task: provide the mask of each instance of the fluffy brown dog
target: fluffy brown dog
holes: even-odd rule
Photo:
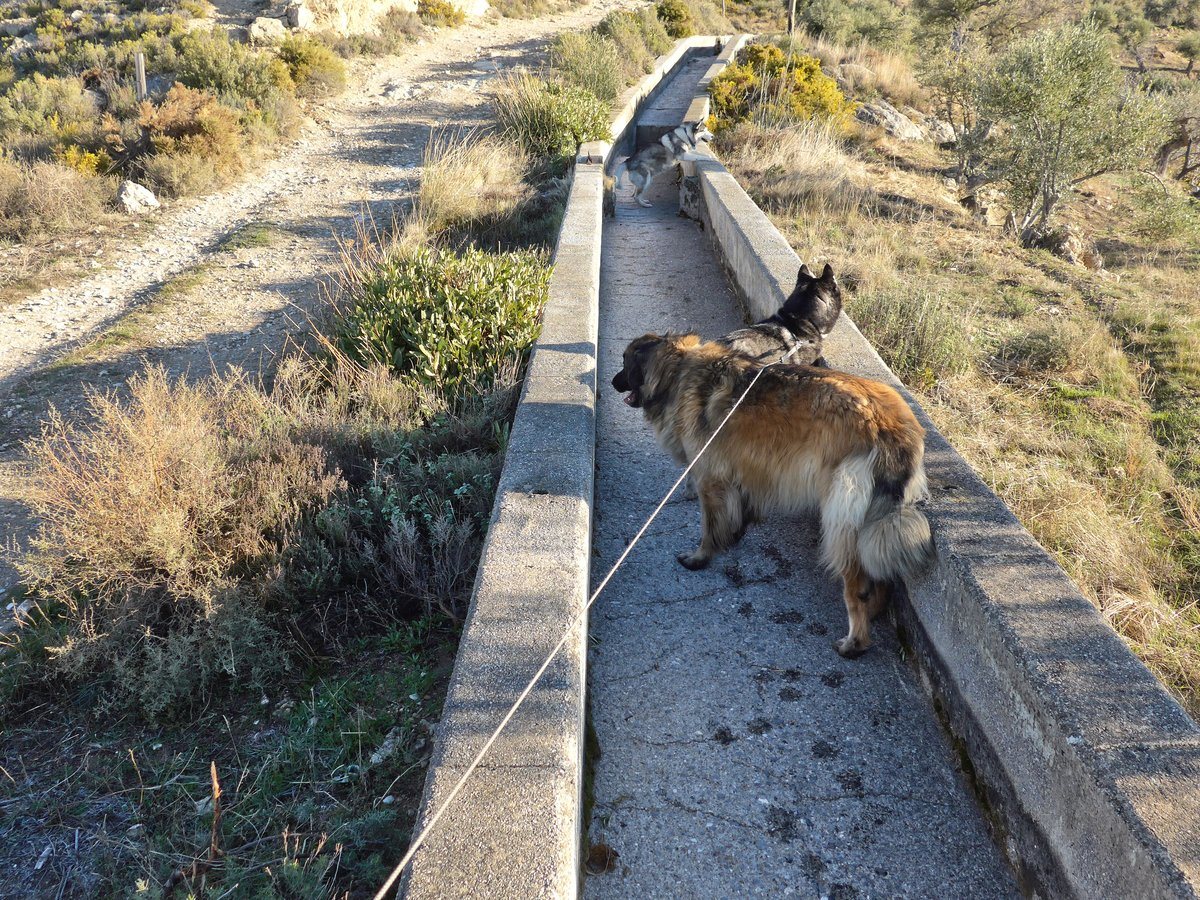
[[[825,368],[779,364],[768,368],[693,469],[702,506],[702,540],[697,550],[677,557],[688,570],[706,567],[714,556],[740,541],[747,525],[766,512],[820,511],[823,562],[843,579],[850,633],[833,645],[842,656],[857,657],[870,645],[869,621],[886,603],[888,583],[921,570],[933,552],[928,521],[915,504],[927,494],[923,465],[924,431],[901,396],[888,385]],[[630,342],[624,354],[624,367],[611,381],[630,406],[642,409],[662,445],[682,464],[695,458],[761,367],[751,358],[692,335],[647,335]]]

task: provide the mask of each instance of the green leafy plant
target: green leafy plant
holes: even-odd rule
[[[607,103],[614,101],[624,86],[622,63],[615,42],[594,32],[581,33],[565,32],[555,40],[550,49],[550,61],[555,72],[563,82],[583,88]]]
[[[298,96],[308,98],[323,98],[339,93],[345,88],[346,78],[344,63],[325,45],[311,38],[293,35],[283,39],[278,48],[279,59],[286,65]]]
[[[517,142],[534,158],[548,158],[559,165],[576,153],[580,144],[593,140],[607,140],[611,138],[610,113],[607,105],[588,90],[577,86],[548,83],[524,72],[505,77],[493,98],[493,106],[501,131]]]
[[[388,257],[361,281],[337,310],[334,329],[337,348],[362,364],[383,363],[397,374],[411,376],[449,395],[487,389],[503,366],[524,355],[540,331],[538,317],[548,295],[549,268],[540,256],[526,252],[496,254],[470,249],[460,254],[425,247]]]
[[[719,131],[751,118],[770,124],[786,124],[816,117],[838,118],[854,108],[843,96],[834,81],[822,73],[819,60],[814,57],[791,55],[772,43],[753,43],[741,51],[736,62],[726,67],[712,82],[709,88],[713,111],[713,127]]]
[[[663,23],[668,34],[674,38],[686,38],[695,34],[695,22],[690,8],[684,0],[660,0],[656,7],[658,17]]]
[[[448,0],[418,0],[417,11],[421,21],[427,25],[438,27],[459,27],[465,20],[465,15],[463,11]]]
[[[1163,141],[1168,120],[1164,104],[1141,89],[1130,86],[1111,55],[1107,42],[1095,25],[1070,24],[1020,40],[999,57],[978,83],[979,115],[997,124],[995,136],[975,148],[989,176],[1006,184],[1023,244],[1030,245],[1047,229],[1060,202],[1080,184],[1103,173],[1137,170]]]

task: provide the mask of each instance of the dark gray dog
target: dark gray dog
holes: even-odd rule
[[[822,353],[823,340],[832,330],[842,310],[842,296],[831,266],[826,264],[820,277],[814,276],[806,265],[801,264],[793,291],[783,305],[770,317],[754,325],[734,331],[717,340],[719,344],[754,358],[764,364],[777,362],[796,346],[800,347],[786,362],[795,365],[825,365]]]
[[[713,135],[701,124],[693,123],[680,126],[663,136],[658,143],[642,149],[619,164],[613,174],[618,185],[623,173],[627,171],[634,186],[634,199],[643,207],[652,207],[651,203],[642,196],[648,189],[654,177],[674,167],[683,160],[696,158],[693,154],[701,142],[712,141]]]

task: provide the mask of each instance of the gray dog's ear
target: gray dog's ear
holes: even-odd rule
[[[830,264],[826,262],[820,280],[823,282],[833,284],[835,280],[834,272]]]
[[[807,265],[802,263],[797,276],[797,284],[799,284],[806,279],[810,279],[814,277]]]

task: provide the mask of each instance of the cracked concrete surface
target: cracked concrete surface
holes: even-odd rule
[[[752,528],[742,546],[701,572],[686,572],[673,557],[699,540],[698,504],[674,498],[592,609],[589,669],[590,705],[601,755],[595,761],[595,801],[588,839],[609,844],[618,855],[610,872],[586,877],[586,898],[734,897],[1013,897],[1016,887],[930,705],[886,620],[877,621],[871,652],[855,662],[840,659],[829,645],[847,626],[836,581],[817,568],[817,533],[813,521],[773,519]],[[602,265],[593,583],[598,582],[678,473],[656,443],[640,412],[625,406],[609,385],[627,341],[647,331],[690,328],[715,337],[742,324],[734,298],[699,226],[676,216],[675,188],[666,176],[652,190],[653,210],[632,204],[628,182],[618,191],[617,220],[606,220]]]

